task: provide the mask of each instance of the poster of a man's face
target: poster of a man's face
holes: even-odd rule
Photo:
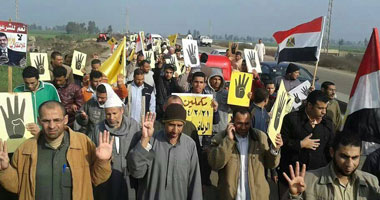
[[[17,66],[25,66],[26,62],[26,58],[27,36],[27,27],[25,24],[14,22],[8,22],[0,21],[0,65]]]

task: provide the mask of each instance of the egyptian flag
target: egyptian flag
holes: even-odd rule
[[[273,34],[273,36],[278,44],[279,53],[278,56],[278,62],[287,61],[293,62],[302,61],[315,61],[319,60],[319,57],[322,39],[323,33],[323,17],[320,17],[311,21],[297,26],[289,30],[285,31],[279,31]]]
[[[147,42],[147,50],[151,50],[153,46],[153,43],[152,38],[150,33],[149,38]]]
[[[359,133],[364,141],[380,143],[380,51],[378,29],[374,27],[372,35],[356,75],[350,95],[350,97],[346,113],[347,119],[346,119],[344,128]]]
[[[143,44],[141,40],[140,34],[139,33],[137,40],[136,39],[136,44],[135,53],[140,53],[141,52],[142,54],[143,48]]]

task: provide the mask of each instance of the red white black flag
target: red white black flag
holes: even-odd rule
[[[293,62],[302,61],[315,61],[319,60],[320,50],[322,41],[323,33],[323,17],[320,17],[311,21],[297,26],[289,30],[283,31],[279,31],[273,34],[273,36],[278,44],[278,62],[287,61]]]
[[[345,126],[344,128],[361,134],[362,139],[366,141],[380,143],[380,77],[380,48],[378,32],[377,28],[374,28],[366,50],[356,75],[356,77],[351,90],[349,102],[347,106]]]

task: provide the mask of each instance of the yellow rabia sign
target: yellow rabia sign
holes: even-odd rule
[[[248,96],[248,93],[252,91],[251,90],[252,85],[253,75],[249,73],[245,73],[237,71],[233,71],[231,77],[227,103],[230,105],[235,105],[245,107],[249,107],[250,100]]]
[[[271,141],[274,146],[276,145],[275,142],[276,136],[281,130],[283,119],[286,114],[288,105],[292,105],[293,101],[289,98],[283,82],[281,79],[281,83],[279,89],[277,93],[277,97],[273,107],[271,120],[270,120],[268,128],[268,134]]]
[[[212,95],[204,94],[179,93],[177,93],[172,95],[177,95],[182,99],[187,115],[185,120],[190,121],[195,125],[196,129],[197,127],[198,135],[212,135],[213,115],[213,109],[211,105],[213,97]]]
[[[121,43],[110,57],[102,64],[99,70],[105,74],[108,78],[108,83],[111,84],[115,83],[117,81],[117,77],[120,73],[121,74],[125,75],[124,68],[125,70],[126,55],[125,48],[126,42],[126,38],[124,37]]]
[[[33,110],[32,97],[30,92],[23,92],[19,93],[0,93],[0,106],[1,114],[0,127],[2,131],[0,133],[0,139],[7,142],[8,148],[8,152],[14,152],[18,147],[22,143],[27,139],[33,136],[26,128],[27,124],[31,123],[35,123],[34,119]]]
[[[171,47],[175,46],[177,40],[178,34],[172,34],[174,35],[169,35],[168,37],[170,44],[170,46],[173,46]]]

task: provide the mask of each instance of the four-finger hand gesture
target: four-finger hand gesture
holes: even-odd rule
[[[249,77],[248,76],[247,78],[245,73],[242,78],[242,75],[239,75],[239,80],[238,82],[236,78],[235,81],[235,96],[238,98],[243,98],[245,94],[245,90],[248,82],[249,81]]]
[[[82,61],[84,60],[84,56],[82,54],[78,54],[76,58],[75,66],[77,70],[80,70],[82,66]]]
[[[154,131],[154,127],[155,117],[156,119],[155,113],[148,112],[145,116],[144,119],[142,126],[142,133],[141,142],[144,148],[148,144],[150,139],[153,135]]]
[[[284,108],[286,104],[285,101],[285,95],[287,94],[283,93],[280,98],[279,101],[277,111],[275,114],[275,118],[274,127],[276,131],[279,126],[280,120],[280,119],[282,111]]]
[[[45,73],[44,64],[44,59],[45,57],[40,54],[39,54],[34,61],[35,64],[37,69],[38,69],[39,74],[43,74]]]
[[[4,106],[0,106],[0,110],[1,110],[6,127],[6,130],[8,134],[9,138],[13,139],[14,138],[21,138],[24,136],[25,128],[24,121],[25,103],[25,99],[23,99],[21,106],[21,110],[19,107],[18,98],[17,94],[15,97],[14,95],[14,104],[13,109],[9,97],[7,97],[7,102],[8,116],[3,107]]]
[[[254,51],[249,51],[248,55],[247,56],[251,65],[251,67],[255,67],[256,65]]]
[[[190,44],[187,49],[187,52],[188,56],[190,59],[191,64],[197,64],[196,53],[196,46],[194,44]]]
[[[113,135],[110,141],[110,134],[108,131],[104,131],[103,134],[100,131],[99,136],[98,146],[96,149],[96,157],[101,160],[108,160],[111,158],[112,154],[113,144],[114,140],[114,136]]]
[[[7,148],[7,145],[5,141],[3,142],[0,138],[0,171],[7,169],[9,166],[9,160]]]
[[[288,182],[289,186],[289,192],[293,195],[298,195],[305,191],[306,187],[306,185],[304,179],[306,171],[306,166],[307,165],[303,164],[301,172],[300,173],[300,169],[299,162],[296,162],[296,168],[295,173],[291,164],[289,167],[290,178],[284,171],[283,175]]]

